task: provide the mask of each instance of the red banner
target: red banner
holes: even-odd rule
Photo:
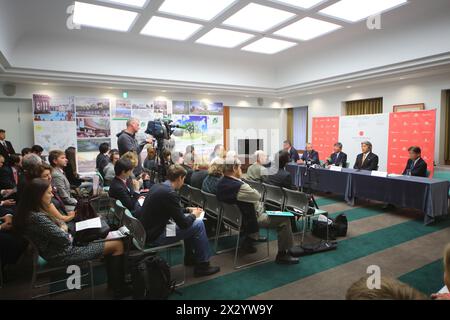
[[[412,146],[419,146],[422,150],[422,157],[427,164],[430,172],[430,177],[432,177],[434,172],[435,133],[436,123],[436,110],[431,110],[427,111],[407,112],[390,113],[388,152],[388,172],[391,173],[401,174],[405,168],[408,160],[408,148]]]
[[[314,149],[319,152],[319,156],[321,160],[327,159],[333,151],[333,145],[338,142],[339,136],[339,117],[317,117],[313,118],[312,129],[312,141]]]

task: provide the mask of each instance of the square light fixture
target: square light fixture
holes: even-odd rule
[[[142,30],[140,34],[151,36],[170,39],[183,41],[189,38],[202,27],[202,25],[178,20],[165,18],[157,16],[153,16],[148,22]]]
[[[259,32],[263,32],[268,30],[282,23],[295,16],[295,14],[286,11],[273,8],[253,3],[250,3],[225,21],[224,24],[225,25],[251,30]]]
[[[404,4],[408,2],[407,0],[342,0],[334,4],[321,10],[320,13],[326,15],[336,18],[351,22],[357,22],[371,16],[394,8]]]
[[[309,9],[317,5],[326,1],[328,0],[272,0],[273,2],[277,2],[289,5],[294,7],[298,7],[304,9]]]
[[[241,49],[247,51],[266,54],[274,54],[280,52],[296,45],[296,43],[272,38],[265,37],[250,44]]]
[[[196,42],[203,44],[216,46],[229,48],[233,48],[255,36],[248,33],[238,32],[220,28],[215,28],[197,40]]]
[[[181,16],[204,20],[208,21],[212,19],[218,15],[234,3],[237,0],[165,0],[158,10],[161,12]]]
[[[336,30],[342,28],[342,26],[332,23],[308,17],[306,17],[297,22],[296,22],[281,29],[274,33],[277,35],[304,41],[310,40]]]
[[[74,8],[73,19],[74,24],[78,25],[112,30],[125,32],[129,30],[135,21],[139,13],[119,9],[90,4],[79,2],[75,2]]]
[[[116,4],[133,7],[138,8],[144,8],[149,0],[97,0],[99,1]]]

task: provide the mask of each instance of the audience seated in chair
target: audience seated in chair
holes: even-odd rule
[[[246,174],[247,178],[251,180],[260,182],[264,180],[264,179],[268,174],[268,169],[264,166],[267,165],[267,156],[265,152],[261,150],[259,150],[254,153],[255,161],[252,165],[250,165],[248,169]],[[289,157],[289,162],[290,160],[290,155]]]
[[[447,289],[446,291],[448,292],[450,288],[450,244],[448,244],[445,249],[444,252],[444,256],[443,260],[444,266],[444,283]],[[450,293],[437,293],[431,296],[432,299],[437,300],[450,300]]]
[[[78,200],[71,196],[71,186],[64,172],[64,169],[67,165],[68,161],[64,152],[59,150],[54,150],[49,153],[49,164],[53,167],[52,178],[52,183],[56,188],[59,195],[63,201],[65,205],[75,206]]]
[[[120,156],[118,150],[114,149],[110,151],[109,157],[110,161],[105,167],[103,170],[104,184],[106,186],[110,186],[111,183],[115,176],[114,166],[120,158]]]
[[[217,200],[231,204],[236,204],[240,209],[242,215],[245,238],[242,247],[246,252],[251,253],[256,252],[255,243],[262,240],[259,235],[259,227],[272,228],[276,229],[278,234],[278,253],[275,261],[280,264],[295,264],[299,262],[300,250],[293,245],[293,236],[291,226],[291,220],[287,217],[272,217],[263,212],[262,204],[260,203],[261,195],[255,190],[241,180],[242,173],[240,160],[233,157],[225,159],[224,176],[217,185]]]
[[[183,208],[180,204],[180,198],[177,192],[183,185],[186,174],[186,170],[179,164],[174,164],[169,167],[167,173],[167,181],[159,184],[155,184],[150,190],[145,199],[141,212],[141,220],[147,234],[147,242],[152,245],[157,246],[161,246],[171,244],[184,239],[186,249],[185,260],[186,265],[195,265],[194,270],[194,276],[204,276],[211,275],[220,271],[220,268],[211,266],[209,262],[210,258],[210,251],[209,244],[203,220],[196,218],[200,217],[201,209],[195,208]],[[171,228],[174,232],[173,236],[167,233],[167,228]],[[172,218],[174,222],[167,226]]]
[[[273,162],[273,166],[269,170],[268,174],[265,178],[264,182],[271,185],[277,186],[282,188],[293,189],[292,181],[292,177],[290,172],[285,170],[286,165],[290,162],[290,154],[286,151],[282,150],[277,153]]]
[[[108,164],[110,161],[109,155],[110,147],[109,143],[105,142],[100,144],[99,149],[99,153],[96,158],[96,169],[103,177],[104,179],[104,169]]]
[[[130,160],[125,158],[122,158],[117,161],[114,168],[115,172],[115,176],[111,183],[108,193],[111,198],[122,201],[121,202],[133,215],[138,217],[141,207],[139,203],[141,196],[139,192],[139,181],[131,179],[134,167]]]
[[[208,169],[208,174],[204,180],[203,181],[201,190],[211,194],[217,194],[217,186],[220,180],[223,176],[224,166],[224,162],[223,158],[215,158],[211,163]]]
[[[9,165],[4,164],[0,169],[0,189],[4,190],[7,189],[13,189],[17,188],[20,179],[22,174],[22,156],[17,154],[12,154],[9,158]]]
[[[49,264],[54,265],[76,264],[85,261],[105,257],[108,279],[108,285],[113,291],[114,297],[119,298],[126,294],[124,277],[125,273],[124,246],[121,240],[115,240],[103,242],[96,242],[90,243],[84,246],[74,246],[71,235],[68,233],[66,224],[50,215],[45,209],[51,202],[52,196],[52,188],[49,180],[43,179],[34,179],[26,186],[27,201],[22,201],[19,205],[18,210],[13,219],[13,226],[15,230],[29,239],[37,246],[39,253]]]

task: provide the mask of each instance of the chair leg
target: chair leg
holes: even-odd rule
[[[220,214],[218,217],[217,215],[216,232],[214,242],[214,251],[217,255],[218,243],[220,233],[220,229],[222,220]]]
[[[91,300],[94,300],[95,298],[94,281],[94,270],[92,261],[89,261],[88,264],[89,264],[90,276],[91,294]]]
[[[239,247],[240,235],[240,230],[239,228],[238,232],[235,251],[234,264],[234,266],[237,270],[238,268],[237,264],[238,254]]]

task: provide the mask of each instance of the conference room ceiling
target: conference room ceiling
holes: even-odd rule
[[[11,80],[32,77],[23,70],[33,70],[51,72],[80,72],[87,74],[128,78],[135,82],[139,79],[190,81],[204,87],[210,84],[217,85],[217,91],[224,84],[231,93],[235,84],[237,92],[276,96],[285,96],[298,91],[299,86],[306,90],[312,90],[320,81],[345,75],[339,71],[315,75],[310,72],[301,72],[304,67],[321,66],[320,60],[313,60],[358,45],[392,43],[388,37],[393,34],[403,32],[416,22],[426,25],[450,10],[450,2],[446,0],[410,0],[403,4],[401,0],[378,0],[373,3],[389,2],[393,7],[381,14],[381,29],[369,30],[365,17],[371,12],[366,10],[359,15],[349,15],[349,11],[338,7],[348,2],[356,5],[363,0],[226,0],[203,1],[205,11],[195,7],[197,1],[157,0],[2,0],[11,19],[9,29],[0,28],[0,34],[8,41],[0,42],[0,50],[4,56],[0,61],[0,77],[5,75],[5,70],[14,69],[10,76]],[[369,58],[357,65],[351,73],[372,69],[378,64]],[[152,65],[151,72],[142,67],[129,68],[130,64],[139,62],[138,53]],[[94,9],[113,10],[112,25],[107,25],[108,19],[99,19],[101,12],[95,13]],[[387,52],[395,58],[393,62],[398,63],[407,59],[394,52]],[[75,67],[76,62],[81,64],[84,58],[91,63],[86,69]],[[158,68],[163,62],[167,63],[166,72],[158,72]],[[75,4],[75,11],[72,25],[70,6]],[[87,17],[79,14],[87,9]],[[123,19],[114,18],[114,14],[119,14]],[[79,29],[76,22],[83,24]]]

